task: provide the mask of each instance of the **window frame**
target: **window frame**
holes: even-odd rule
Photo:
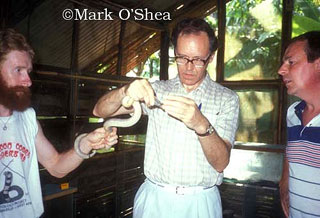
[[[277,91],[279,100],[278,104],[279,106],[276,112],[279,114],[278,122],[277,127],[277,132],[275,146],[270,148],[270,146],[260,147],[262,146],[235,146],[236,149],[238,147],[242,149],[257,150],[273,151],[278,152],[283,152],[286,141],[286,122],[287,100],[287,96],[286,89],[280,77],[274,80],[256,80],[226,81],[224,78],[224,56],[225,44],[226,22],[226,7],[227,3],[221,0],[217,0],[218,10],[218,46],[217,57],[216,78],[216,82],[221,84],[232,89],[238,89],[259,88],[259,89],[263,88],[274,89]],[[292,21],[294,5],[294,0],[282,0],[282,15],[281,38],[281,53],[279,62],[281,65],[281,60],[285,50],[284,43],[285,42],[291,39],[292,25]]]

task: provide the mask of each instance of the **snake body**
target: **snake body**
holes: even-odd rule
[[[6,171],[4,172],[5,178],[5,182],[3,190],[0,193],[0,205],[16,201],[22,198],[24,194],[23,189],[16,185],[12,185],[13,176],[12,172],[8,171]]]
[[[103,125],[105,130],[111,132],[112,132],[112,127],[129,127],[137,123],[141,116],[142,112],[140,103],[137,101],[135,101],[128,96],[125,96],[122,101],[122,105],[127,108],[131,107],[132,106],[134,110],[134,111],[130,118],[124,119],[116,118],[112,118],[105,121]],[[100,153],[99,151],[107,150],[112,146],[96,150],[94,148],[90,154],[86,154],[81,151],[79,147],[80,143],[80,140],[88,134],[85,133],[80,135],[75,139],[74,148],[76,152],[81,158],[86,159],[87,159],[93,156],[98,152]]]
[[[122,105],[125,107],[131,107],[131,105],[134,109],[134,111],[130,118],[125,119],[115,118],[107,119],[109,120],[105,121],[103,125],[106,130],[111,131],[112,131],[111,127],[128,127],[132,126],[137,123],[141,116],[142,112],[140,104],[138,101],[133,101],[129,98],[131,97],[126,96],[122,101]]]

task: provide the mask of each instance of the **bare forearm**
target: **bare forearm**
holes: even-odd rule
[[[103,117],[103,118],[112,116],[118,111],[121,106],[121,100],[125,97],[125,93],[124,91],[125,87],[122,87],[122,88],[114,90],[106,94],[99,99],[94,108],[93,113],[94,115],[99,117]]]
[[[222,172],[227,166],[229,164],[230,154],[231,145],[229,145],[218,136],[216,132],[215,132],[208,136],[200,137],[199,138],[201,145],[204,153],[208,161],[218,172]]]
[[[118,142],[118,137],[116,133],[117,129],[112,127],[112,131],[106,130],[102,127],[98,128],[93,131],[89,133],[78,136],[76,140],[74,145],[72,145],[72,149],[64,153],[58,153],[54,147],[48,140],[43,133],[42,128],[38,121],[38,133],[37,133],[35,146],[36,146],[38,160],[41,165],[47,169],[50,174],[56,177],[62,177],[66,175],[71,171],[78,167],[83,160],[82,158],[87,158],[86,154],[89,154],[92,149],[109,148],[114,145]],[[77,148],[78,154],[73,148]]]
[[[289,175],[289,171],[288,162],[286,158],[284,158],[283,165],[282,175],[280,180],[279,183],[279,187],[282,193],[287,193],[288,191],[288,185]]]
[[[289,173],[289,169],[288,162],[286,158],[284,158],[283,165],[282,177],[279,183],[280,198],[282,207],[285,215],[287,218],[289,215],[289,198],[288,187]]]
[[[57,177],[57,178],[61,178],[65,176],[76,168],[82,163],[83,159],[77,155],[77,154],[73,148],[72,149],[64,153],[58,154],[54,160],[55,164],[48,164],[47,168],[46,168],[51,175]],[[84,153],[88,154],[91,150],[86,140],[81,141],[80,150]]]
[[[227,143],[219,136],[215,130],[213,130],[215,131],[211,134],[207,136],[198,136],[200,142],[204,153],[209,163],[219,172],[221,172],[226,168],[229,163],[231,145]],[[204,134],[207,130],[210,124],[210,122],[203,115],[198,119],[198,123],[194,126],[197,127],[194,129],[196,133],[200,134]]]
[[[59,159],[54,167],[50,168],[47,168],[48,172],[53,176],[58,177],[56,178],[61,178],[65,176],[70,172],[79,166],[83,159],[80,158],[74,151],[74,149],[71,150],[63,154],[60,154]]]
[[[286,158],[284,158],[283,163],[282,176],[280,182],[286,182],[287,185],[288,181],[289,175],[289,168],[288,170],[289,166],[288,168],[288,162]]]

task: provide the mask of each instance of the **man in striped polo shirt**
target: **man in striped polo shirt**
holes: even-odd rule
[[[303,34],[291,40],[287,48],[283,58],[283,63],[278,72],[282,77],[283,81],[286,85],[288,94],[298,96],[302,100],[296,102],[289,107],[287,114],[288,142],[284,161],[282,177],[279,184],[280,188],[281,201],[284,212],[287,217],[302,218],[320,217],[320,31],[311,31]]]

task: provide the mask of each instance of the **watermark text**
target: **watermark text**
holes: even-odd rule
[[[122,20],[128,20],[143,21],[141,20],[150,21],[169,21],[171,20],[171,16],[169,12],[153,12],[146,8],[142,9],[121,9],[116,15],[113,11],[109,11],[106,7],[105,9],[101,11],[97,11],[86,9],[68,9],[68,8],[62,11],[62,18],[65,20],[70,20],[93,21],[97,21],[106,20],[111,21],[115,19],[116,18],[118,18]]]

